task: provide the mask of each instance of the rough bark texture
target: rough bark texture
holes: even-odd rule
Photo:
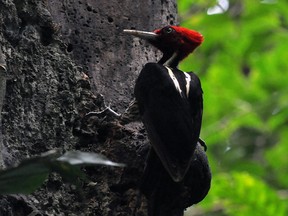
[[[97,215],[102,216],[111,215],[130,215],[136,205],[137,187],[143,168],[148,144],[143,127],[140,123],[131,124],[111,131],[111,123],[108,118],[104,123],[95,118],[83,119],[84,115],[90,111],[103,109],[105,104],[122,113],[131,99],[135,80],[140,70],[146,62],[158,59],[154,49],[138,40],[122,34],[122,30],[134,28],[146,30],[151,30],[167,24],[175,24],[176,6],[173,0],[165,1],[97,0],[62,1],[56,0],[0,0],[0,44],[3,54],[3,61],[7,67],[7,74],[0,73],[0,106],[4,97],[1,118],[2,122],[0,137],[1,151],[0,164],[4,167],[15,165],[22,159],[56,148],[64,150],[77,149],[83,151],[102,153],[112,160],[127,164],[126,168],[99,167],[83,169],[94,184],[84,184],[78,189],[68,184],[63,184],[62,178],[52,173],[41,189],[29,196],[0,196],[0,215]],[[146,215],[145,201],[143,199],[137,215]]]

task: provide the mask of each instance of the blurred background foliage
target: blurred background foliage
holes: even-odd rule
[[[204,93],[204,116],[201,137],[205,140],[208,147],[208,155],[213,174],[212,187],[206,199],[199,204],[187,210],[185,215],[228,216],[273,216],[288,216],[288,210],[288,79],[288,1],[266,0],[217,0],[178,0],[179,21],[181,25],[201,32],[205,38],[203,45],[199,48],[180,65],[181,69],[185,71],[193,71],[200,76]]]

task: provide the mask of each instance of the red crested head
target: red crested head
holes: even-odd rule
[[[197,48],[204,40],[203,36],[199,32],[182,27],[176,26],[167,26],[156,30],[152,32],[147,32],[132,30],[124,30],[125,32],[144,39],[163,52],[163,56],[159,62],[160,63],[170,66],[175,67],[177,66],[179,62],[185,58]]]
[[[198,44],[198,47],[204,40],[204,38],[199,32],[182,27],[176,26],[166,26],[166,27],[159,29],[155,30],[154,32],[159,35],[165,35],[165,34],[169,35],[170,34],[179,37],[179,42],[185,43],[185,42],[193,44]]]
[[[167,55],[173,55],[169,58],[168,57],[169,62],[177,60],[177,64],[191,53],[199,46],[200,46],[204,39],[203,37],[199,32],[182,27],[174,26],[166,26],[166,27],[159,29],[158,29],[153,32],[160,36],[159,37],[158,40],[149,42],[163,52],[164,56]],[[174,55],[177,55],[175,59],[170,59]]]

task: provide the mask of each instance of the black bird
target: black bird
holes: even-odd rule
[[[152,145],[163,165],[175,182],[181,181],[184,177],[188,170],[199,138],[202,120],[203,105],[201,84],[199,78],[192,72],[186,73],[177,69],[178,63],[191,53],[197,47],[202,43],[203,39],[202,35],[195,31],[180,27],[174,26],[167,26],[152,32],[148,32],[133,30],[124,30],[124,32],[147,40],[150,43],[163,52],[163,56],[158,63],[149,63],[145,65],[137,79],[134,92],[140,113]]]
[[[125,33],[144,39],[164,53],[163,56],[158,63],[147,63],[142,70],[136,82],[134,93],[136,100],[132,103],[131,110],[135,112],[129,112],[129,108],[122,116],[126,116],[130,117],[129,113],[138,113],[134,111],[138,109],[148,134],[152,147],[146,162],[146,165],[140,188],[141,192],[145,195],[148,200],[148,216],[181,216],[186,208],[204,199],[210,188],[211,178],[211,174],[208,161],[205,153],[206,149],[205,143],[199,138],[202,120],[203,104],[201,83],[198,77],[192,72],[188,73],[181,71],[177,68],[179,62],[193,52],[203,41],[203,36],[198,32],[181,27],[173,26],[167,26],[152,32],[148,32],[133,30],[124,30]]]

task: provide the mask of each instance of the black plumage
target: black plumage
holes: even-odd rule
[[[173,80],[169,74],[168,68],[158,63],[148,63],[142,70],[136,82],[134,94],[138,103],[139,110],[153,148],[161,160],[164,166],[172,178],[176,182],[181,181],[185,175],[189,167],[199,137],[201,125],[203,104],[202,103],[202,91],[200,82],[197,76],[193,73],[188,73],[190,77],[190,81],[188,84],[185,74],[176,68],[170,69],[178,81],[180,89],[177,89]]]
[[[148,201],[148,216],[182,216],[185,209],[203,200],[206,196],[210,188],[211,180],[211,173],[207,157],[203,148],[199,142],[198,143],[195,150],[187,173],[182,181],[178,182],[173,181],[170,176],[163,167],[162,163],[156,153],[152,148],[148,156],[146,163],[147,164],[141,182],[140,190],[144,194]]]
[[[138,106],[139,113],[147,131],[151,146],[150,152],[146,162],[146,165],[140,187],[140,191],[145,195],[148,200],[148,216],[183,216],[185,208],[201,201],[207,194],[210,188],[211,178],[211,173],[205,152],[207,148],[205,144],[200,138],[200,133],[202,121],[203,103],[201,83],[198,77],[192,72],[188,73],[181,71],[177,68],[180,61],[182,60],[195,50],[203,41],[203,36],[198,32],[177,26],[167,26],[152,32],[148,32],[135,30],[124,30],[125,33],[144,39],[157,48],[164,54],[158,63],[147,63],[141,71],[136,81],[134,92],[136,100],[133,107]]]

